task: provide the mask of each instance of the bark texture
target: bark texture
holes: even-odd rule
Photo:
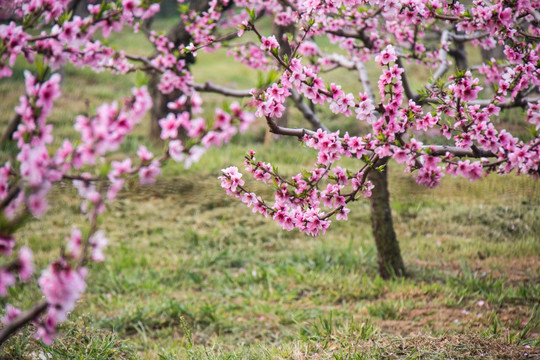
[[[403,260],[402,259],[399,244],[394,230],[391,210],[390,205],[390,195],[388,189],[388,179],[386,165],[381,173],[373,169],[367,176],[374,186],[370,200],[371,206],[371,218],[372,230],[378,253],[378,261],[379,273],[383,279],[387,279],[393,276],[405,276],[406,274]],[[375,165],[378,166],[385,165],[389,159],[384,159]]]

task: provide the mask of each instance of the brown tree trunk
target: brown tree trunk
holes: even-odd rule
[[[482,60],[487,63],[489,61],[493,58],[493,59],[498,60],[503,60],[506,58],[504,52],[504,47],[500,45],[496,45],[493,49],[486,50],[483,48],[481,48]]]
[[[465,45],[465,41],[461,41],[456,39],[454,39],[453,43],[454,47],[449,50],[448,54],[452,56],[455,61],[455,65],[458,71],[462,71],[468,69],[468,64],[467,53]],[[456,31],[458,34],[462,34],[462,32]]]
[[[387,279],[393,276],[405,276],[406,274],[403,260],[402,259],[399,244],[394,230],[390,205],[390,195],[388,189],[388,184],[387,167],[385,166],[381,172],[374,170],[370,172],[368,177],[374,186],[370,200],[371,204],[371,220],[373,236],[377,247],[379,273],[382,278]],[[376,166],[387,165],[388,159],[383,159],[376,164]]]
[[[161,132],[161,128],[159,124],[159,120],[166,117],[168,113],[172,111],[168,108],[167,104],[179,98],[183,94],[179,91],[174,91],[169,94],[164,94],[158,90],[158,86],[162,75],[158,73],[153,73],[148,84],[149,93],[153,101],[153,105],[151,111],[151,120],[149,134],[150,139],[156,141],[160,141]]]

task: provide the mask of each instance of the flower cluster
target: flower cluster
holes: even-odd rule
[[[238,36],[253,30],[259,39],[260,47],[281,71],[281,77],[262,92],[254,93],[258,116],[266,118],[272,131],[278,134],[301,136],[302,130],[280,128],[274,120],[281,117],[285,109],[287,99],[295,91],[313,104],[327,106],[333,113],[348,116],[354,113],[357,119],[371,125],[371,133],[361,138],[318,130],[303,137],[304,142],[318,151],[315,175],[337,182],[318,192],[319,183],[300,174],[288,181],[273,171],[270,165],[249,158],[247,170],[257,179],[276,186],[275,205],[268,205],[258,196],[245,190],[243,182],[232,190],[227,184],[239,176],[229,168],[223,171],[222,184],[228,194],[241,198],[243,202],[266,216],[271,215],[285,229],[298,228],[313,235],[325,232],[308,230],[296,220],[297,212],[315,211],[322,222],[335,214],[338,219],[346,216],[346,202],[352,200],[343,195],[343,187],[359,179],[349,174],[365,174],[376,169],[375,162],[368,159],[393,159],[406,166],[405,172],[414,172],[417,183],[430,187],[438,186],[445,173],[477,181],[491,172],[506,174],[514,171],[539,177],[540,167],[540,140],[536,131],[532,140],[524,141],[495,125],[494,121],[506,107],[521,106],[527,108],[526,121],[537,130],[540,126],[538,114],[539,99],[525,99],[526,95],[540,90],[539,52],[537,44],[526,40],[538,38],[539,30],[524,26],[537,16],[537,10],[530,3],[510,4],[500,1],[490,3],[477,1],[469,7],[461,4],[442,2],[426,4],[418,1],[370,1],[371,8],[363,1],[294,1],[286,5],[251,1],[252,8],[272,12],[278,25],[292,13],[300,31],[290,42],[296,56],[283,58],[276,49],[280,46],[272,37],[261,34],[253,21],[244,20]],[[447,59],[450,53],[461,63],[460,52],[449,48],[453,40],[474,43],[488,50],[503,42],[506,59],[496,60],[443,77],[452,67]],[[320,75],[322,65],[328,67],[327,71],[340,67],[358,71],[364,90],[358,97],[344,91],[338,83],[325,84]],[[406,63],[413,62],[434,70],[434,76],[418,94],[408,80]],[[331,167],[344,155],[368,160],[363,172]],[[363,63],[372,59],[382,68],[378,83],[378,100],[372,90]],[[325,54],[313,44],[318,36],[326,36],[344,50],[347,55]],[[430,51],[423,41],[435,25],[442,32],[440,47]],[[436,145],[426,145],[417,137],[420,133],[430,137],[437,133],[449,141]],[[488,99],[490,93],[474,70],[486,75],[486,83],[494,83],[495,95]],[[512,29],[517,19],[527,17],[520,30]],[[455,34],[444,22],[450,23],[465,35]],[[302,110],[307,119],[312,121],[314,114]],[[318,205],[331,208],[326,215]]]
[[[332,167],[341,156],[356,157],[362,157],[366,152],[366,139],[351,137],[347,134],[343,138],[339,138],[338,133],[330,134],[319,130],[316,134],[303,138],[306,145],[319,151],[318,160],[313,169],[309,171],[300,173],[287,180],[276,173],[272,165],[256,160],[254,151],[247,155],[245,163],[246,171],[252,174],[253,178],[267,184],[272,184],[275,188],[273,205],[269,205],[259,196],[244,187],[245,183],[241,174],[236,167],[230,167],[222,170],[221,186],[226,190],[227,194],[238,198],[255,212],[271,217],[284,229],[289,231],[295,228],[312,236],[324,234],[331,223],[330,217],[335,216],[337,220],[347,220],[347,215],[350,211],[346,203],[357,200],[362,193],[364,197],[370,196],[373,186],[367,178],[368,171],[367,166],[353,174],[339,166]]]
[[[47,344],[51,344],[53,339],[56,334],[56,327],[58,323],[65,321],[68,313],[74,309],[76,302],[84,291],[86,287],[86,282],[85,280],[87,272],[86,268],[73,269],[65,260],[60,260],[51,264],[42,274],[38,281],[46,300],[49,305],[46,316],[38,325],[38,329],[36,336],[41,339]]]

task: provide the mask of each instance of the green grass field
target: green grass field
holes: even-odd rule
[[[335,222],[324,237],[312,238],[299,233],[282,231],[273,221],[252,214],[242,203],[224,195],[217,179],[221,168],[231,165],[241,166],[244,153],[255,148],[261,160],[275,162],[283,173],[294,175],[300,166],[309,167],[315,160],[313,151],[300,147],[294,139],[279,139],[264,145],[264,127],[261,121],[250,134],[236,137],[231,145],[212,150],[189,170],[170,162],[156,186],[142,187],[133,181],[102,218],[100,226],[106,230],[110,241],[105,262],[91,265],[87,291],[61,330],[61,335],[50,348],[32,339],[33,326],[29,326],[0,349],[1,359],[469,359],[515,359],[540,357],[540,182],[521,176],[492,176],[478,183],[446,176],[441,187],[431,190],[421,187],[395,163],[390,164],[390,186],[394,222],[410,277],[385,281],[377,275],[376,252],[371,233],[368,202],[354,203],[348,222]],[[63,93],[50,119],[56,125],[58,144],[63,136],[74,137],[73,117],[104,102],[127,96],[137,77],[120,77],[66,67]],[[73,226],[88,227],[79,213],[75,190],[67,183],[52,190],[50,212],[40,221],[29,221],[18,235],[18,244],[33,247],[39,269],[60,254],[60,247]],[[256,85],[257,73],[237,66],[221,52],[199,55],[194,72],[199,82],[209,80],[232,87],[245,88]],[[13,79],[0,81],[0,128],[8,121],[22,89],[22,63]],[[33,285],[12,288],[7,299],[13,304],[26,308],[41,297],[38,287]],[[142,125],[121,149],[122,154],[132,152],[142,142],[159,152],[161,146],[147,142],[148,122]],[[132,35],[123,33],[110,40],[112,44],[126,44],[130,52],[143,54],[148,50]],[[324,111],[322,116],[330,127],[359,131],[355,120],[334,118]],[[356,77],[341,71],[331,74],[352,91],[359,92]],[[208,96],[207,112],[225,100],[218,96]],[[249,185],[268,195],[270,190],[250,181]],[[305,125],[297,113],[291,113],[293,124]],[[349,159],[345,164],[354,167],[356,163]],[[1,309],[8,300],[0,299]]]

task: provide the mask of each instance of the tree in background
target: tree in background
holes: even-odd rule
[[[138,176],[142,184],[152,184],[160,173],[162,164],[170,159],[190,167],[208,148],[225,144],[239,131],[244,131],[255,118],[244,108],[251,105],[273,134],[296,137],[317,153],[315,166],[290,178],[280,175],[275,166],[256,159],[254,151],[246,154],[245,165],[254,178],[275,187],[273,203],[248,190],[237,167],[224,168],[220,185],[255,211],[276,220],[286,231],[296,229],[314,236],[324,234],[332,220],[347,220],[349,202],[371,197],[373,230],[379,253],[379,265],[382,276],[405,274],[391,219],[385,169],[390,158],[404,165],[420,185],[437,186],[444,175],[461,176],[478,181],[490,173],[539,175],[540,148],[540,106],[537,94],[540,84],[538,42],[540,38],[538,4],[524,1],[514,3],[477,1],[469,7],[456,2],[396,0],[304,0],[211,0],[199,11],[181,3],[183,33],[189,34],[189,42],[151,31],[147,25],[159,10],[159,3],[142,0],[126,0],[88,5],[88,17],[72,16],[69,0],[20,0],[0,2],[1,11],[13,20],[0,27],[0,77],[11,77],[16,60],[35,65],[35,73],[25,72],[25,90],[15,111],[16,130],[11,137],[16,150],[0,170],[0,252],[6,260],[0,268],[0,295],[4,296],[17,281],[37,280],[45,299],[24,312],[8,304],[0,333],[0,343],[30,321],[37,325],[37,337],[49,344],[55,335],[57,324],[65,320],[86,287],[87,262],[103,260],[107,237],[98,227],[98,219],[130,176]],[[172,97],[160,104],[159,135],[166,143],[164,153],[155,155],[141,145],[135,158],[112,161],[108,159],[152,107],[152,98],[145,86],[134,89],[126,99],[101,105],[94,114],[83,114],[73,120],[80,137],[76,142],[65,139],[54,141],[54,127],[46,121],[56,100],[61,96],[60,75],[53,73],[66,63],[121,75],[140,71],[151,74],[160,93]],[[47,194],[55,183],[71,181],[81,197],[81,210],[90,222],[86,229],[74,229],[58,259],[34,277],[31,248],[17,246],[16,232],[28,217],[40,218],[48,209]],[[228,52],[239,62],[264,72],[273,73],[272,81],[252,90],[229,89],[212,83],[197,84],[189,69],[190,59],[202,51],[213,51],[233,36],[241,37]],[[138,56],[105,46],[99,39],[125,27],[146,32],[156,51],[150,57]],[[365,134],[330,132],[322,122],[311,103],[343,116],[354,116],[366,130]],[[213,119],[200,118],[203,91],[252,99],[244,107],[234,101],[225,109],[216,109]],[[363,89],[359,94],[346,93],[339,84],[322,80],[321,73],[341,66],[356,72]],[[496,123],[500,113],[511,107],[523,107],[522,125],[531,129],[532,136],[519,139]],[[464,51],[468,43],[488,49],[503,45],[505,58],[471,67]],[[317,131],[280,125],[288,97]],[[285,39],[263,33],[256,21],[264,15],[271,16],[276,26],[297,28],[286,39],[291,51],[281,49]],[[412,64],[431,74],[430,80],[419,89],[412,87],[408,75]],[[380,74],[375,92],[371,87],[365,63],[374,61]],[[323,37],[341,49],[339,54],[325,54],[316,42]],[[342,168],[338,162],[341,157],[357,158],[359,166],[352,169]],[[444,141],[426,144],[420,136],[436,132]],[[217,29],[232,29],[221,38],[214,34]],[[243,39],[249,33],[254,33],[256,41]],[[453,56],[457,69],[452,68],[448,56]],[[495,92],[482,91],[493,83]]]
[[[480,3],[469,9],[462,5],[436,2],[309,1],[305,2],[273,1],[249,4],[255,9],[241,31],[253,31],[260,40],[262,49],[272,54],[282,78],[258,97],[258,115],[266,117],[270,130],[277,134],[295,136],[320,152],[312,172],[300,173],[288,180],[273,171],[273,166],[255,160],[253,154],[246,157],[247,170],[264,182],[272,183],[276,187],[275,202],[269,205],[246,189],[230,191],[227,180],[235,169],[225,171],[223,181],[228,193],[240,198],[250,206],[255,206],[253,198],[257,199],[254,210],[272,217],[288,230],[295,227],[312,235],[324,233],[333,214],[338,220],[347,218],[347,203],[358,199],[362,191],[370,198],[372,229],[378,251],[379,273],[384,277],[406,274],[392,222],[386,170],[390,158],[407,165],[407,172],[417,172],[417,182],[430,187],[437,185],[444,173],[469,177],[472,182],[491,172],[506,173],[516,169],[538,175],[538,113],[538,96],[530,96],[538,91],[538,63],[536,45],[538,39],[536,26],[539,20],[537,5],[519,5],[516,9]],[[303,129],[288,129],[278,123],[284,112],[286,98],[291,98],[303,114],[317,129],[328,130],[315,114],[313,104],[326,106],[335,114],[353,115],[368,127],[366,136],[338,135],[329,136]],[[499,112],[512,107],[528,108],[524,125],[530,127],[533,141],[519,145],[519,139],[512,136],[512,145],[532,152],[529,158],[519,160],[530,164],[530,171],[509,160],[509,150],[503,146],[509,134],[496,122]],[[298,35],[292,42],[295,48],[291,56],[285,56],[275,38],[263,36],[253,21],[261,13],[270,14],[279,26],[298,25]],[[364,91],[357,96],[343,92],[339,84],[323,82],[321,74],[339,67],[357,72]],[[482,64],[469,66],[466,48],[468,43],[487,51],[504,46],[506,58],[489,60]],[[418,90],[411,87],[405,63],[423,67],[431,76],[431,80]],[[365,63],[373,59],[384,69],[378,83],[378,94],[372,89]],[[338,168],[333,163],[343,156],[361,158],[366,164],[360,171]],[[322,37],[339,46],[346,54],[327,54],[316,44]],[[423,145],[421,134],[434,132],[446,137],[446,141],[431,145]],[[481,92],[480,76],[485,77],[485,84],[497,88],[495,93]],[[532,52],[529,76],[522,73],[523,60]],[[522,30],[507,30],[517,15]],[[319,191],[321,179],[329,180],[334,183]],[[511,57],[520,52],[519,61]],[[448,59],[454,58],[455,68]],[[317,225],[307,226],[312,220]],[[304,97],[310,106],[302,103]]]

